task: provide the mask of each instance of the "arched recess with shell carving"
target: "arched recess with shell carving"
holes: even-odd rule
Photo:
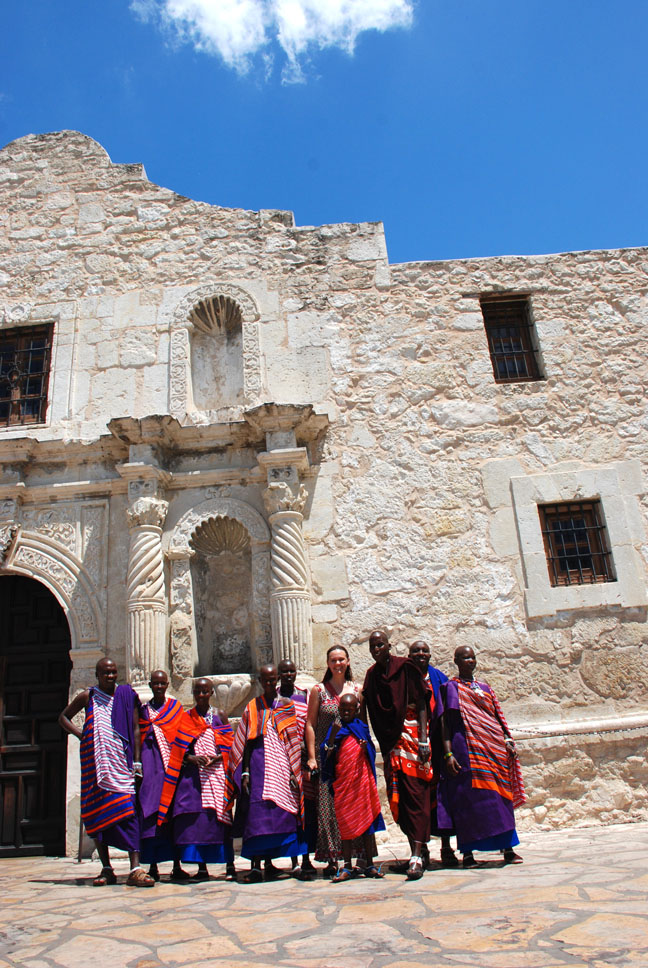
[[[183,515],[171,533],[166,551],[170,564],[170,586],[171,670],[177,682],[198,674],[212,677],[254,675],[260,666],[272,659],[272,639],[270,605],[270,531],[262,515],[246,502],[226,497],[211,497]],[[214,574],[218,572],[218,560],[230,560],[237,555],[244,558],[248,571],[249,591],[246,597],[246,606],[249,610],[249,639],[250,661],[245,668],[234,668],[236,652],[234,648],[230,664],[223,662],[221,668],[208,668],[204,652],[200,650],[199,634],[206,606],[213,609],[213,602],[205,602],[204,596],[210,594],[209,587],[199,581],[196,565],[207,557],[216,562]],[[216,599],[216,583],[212,582],[211,594]]]
[[[222,283],[209,283],[192,290],[180,300],[173,314],[170,348],[170,413],[180,421],[193,412],[216,413],[225,409],[253,406],[260,401],[262,383],[259,338],[259,310],[253,297],[239,286]]]

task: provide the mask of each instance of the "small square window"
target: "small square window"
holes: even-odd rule
[[[525,296],[484,296],[480,301],[495,380],[499,383],[525,382],[543,379],[539,366],[537,338],[532,321],[529,298]]]
[[[35,327],[23,327],[11,330],[0,331],[0,426],[9,426],[41,423],[45,422],[53,329],[52,324]]]
[[[600,500],[584,501],[539,506],[542,533],[551,586],[558,586],[592,584],[615,581],[611,554],[602,515]]]

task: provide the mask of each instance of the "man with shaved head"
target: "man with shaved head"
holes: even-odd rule
[[[290,858],[308,852],[303,835],[303,796],[301,770],[301,732],[293,698],[277,697],[278,674],[275,665],[265,665],[258,671],[262,694],[249,703],[243,712],[233,743],[229,770],[231,804],[238,795],[235,834],[243,837],[241,856],[252,860],[248,881],[253,882],[264,879],[260,861],[265,860],[265,879],[275,879],[280,872],[272,865],[272,859],[282,857]]]
[[[160,669],[151,671],[149,685],[153,698],[142,706],[140,716],[142,780],[138,793],[142,827],[141,861],[150,865],[148,873],[158,882],[159,878],[158,864],[163,861],[174,859],[171,880],[186,880],[190,876],[181,869],[178,858],[174,856],[173,846],[167,825],[158,825],[158,813],[163,784],[173,742],[184,711],[181,703],[176,699],[165,696],[170,682],[166,671]]]
[[[103,658],[96,665],[97,685],[81,692],[60,714],[59,723],[63,729],[80,740],[81,766],[81,817],[87,832],[94,840],[103,868],[92,884],[98,887],[115,884],[116,877],[110,861],[109,845],[129,852],[131,868],[126,884],[136,887],[153,887],[155,881],[141,869],[139,860],[140,840],[140,824],[135,802],[135,775],[141,776],[139,714],[139,699],[130,684],[117,685],[117,666],[111,659]],[[85,709],[85,720],[82,730],[74,723],[72,718]]]
[[[193,684],[194,708],[183,714],[172,745],[161,795],[158,822],[162,825],[170,817],[177,864],[181,862],[198,864],[198,870],[193,876],[193,880],[209,880],[207,863],[224,863],[226,867],[226,879],[233,880],[235,876],[231,828],[232,820],[231,811],[226,803],[225,789],[226,773],[233,735],[232,729],[224,712],[210,707],[214,688],[210,679],[198,677]]]

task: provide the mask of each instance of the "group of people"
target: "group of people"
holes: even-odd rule
[[[412,880],[420,878],[430,862],[428,843],[432,835],[441,839],[441,863],[443,867],[477,866],[474,851],[502,851],[504,863],[520,863],[513,808],[525,801],[516,747],[492,688],[474,678],[476,660],[472,647],[459,647],[454,654],[457,675],[450,679],[430,664],[430,649],[424,641],[414,642],[407,657],[393,656],[387,634],[375,630],[368,640],[373,662],[361,686],[353,680],[348,649],[338,645],[328,650],[325,677],[308,692],[296,687],[297,669],[289,659],[259,670],[260,695],[248,703],[234,732],[224,712],[211,706],[213,686],[208,678],[193,681],[194,706],[186,712],[179,701],[166,695],[170,681],[162,669],[150,675],[151,700],[143,704],[129,684],[118,685],[116,664],[106,657],[96,664],[97,685],[77,695],[60,715],[61,726],[81,740],[81,816],[87,833],[94,838],[102,867],[93,884],[99,887],[117,882],[109,854],[110,845],[128,852],[131,867],[126,884],[151,888],[160,877],[159,864],[171,861],[171,881],[208,880],[208,864],[224,864],[226,880],[235,880],[234,839],[241,838],[240,856],[250,861],[247,882],[274,879],[284,874],[272,861],[289,857],[291,875],[311,880],[317,872],[311,858],[326,865],[323,872],[336,884],[360,875],[381,879],[385,872],[375,864],[377,831],[386,829],[377,788],[376,753],[368,721],[381,751],[390,810],[410,844],[410,859],[394,867]],[[450,843],[453,836],[464,859],[460,861]],[[85,718],[82,728],[73,719],[84,710]],[[186,872],[185,864],[198,864],[194,874]]]

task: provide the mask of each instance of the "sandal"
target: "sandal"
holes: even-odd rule
[[[350,880],[356,876],[355,872],[351,869],[343,867],[331,878],[331,883],[338,883]]]
[[[327,865],[324,869],[322,873],[323,878],[332,878],[336,876],[338,872],[337,865],[331,863]]]
[[[478,861],[474,857],[473,853],[466,853],[463,858],[462,865],[464,869],[478,867],[479,865]]]
[[[225,881],[233,882],[237,880],[236,873],[236,869],[234,864],[227,864],[226,866]]]
[[[372,865],[365,867],[363,871],[363,875],[368,878],[384,878],[385,875],[382,871],[381,867],[377,867],[372,864]]]
[[[519,855],[511,848],[504,850],[504,864],[519,864],[523,863],[523,858]]]
[[[199,869],[197,872],[190,876],[191,881],[209,881],[210,877],[208,871]]]
[[[410,859],[406,873],[407,880],[417,880],[422,878],[424,872],[422,858],[417,858],[416,860]]]
[[[452,848],[443,848],[440,854],[442,868],[457,868],[459,865],[459,860]]]
[[[116,884],[117,880],[112,867],[103,867],[99,875],[93,879],[93,886],[98,887]]]
[[[250,884],[255,883],[259,883],[263,881],[263,873],[261,869],[253,866],[244,878],[244,882]]]
[[[144,872],[142,868],[137,868],[129,873],[126,883],[127,886],[146,888],[153,887],[155,883],[154,879]]]

